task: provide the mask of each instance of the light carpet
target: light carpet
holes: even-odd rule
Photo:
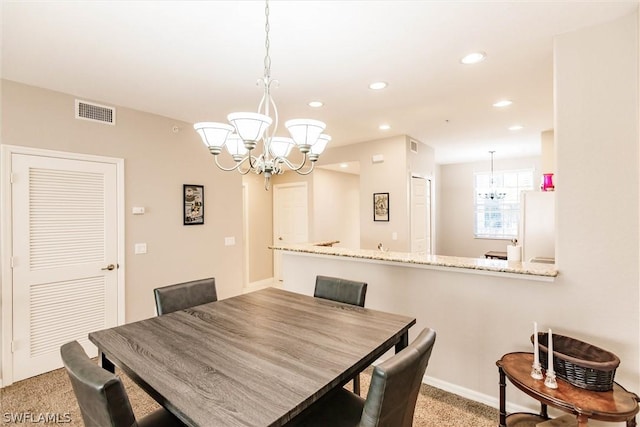
[[[53,415],[66,426],[83,426],[82,420],[70,382],[63,368],[13,384],[0,390],[0,425],[40,425],[54,424],[52,422],[43,423],[42,418]],[[413,427],[495,427],[498,422],[498,410],[424,384],[423,384],[417,401]],[[142,417],[160,406],[136,385],[123,373],[116,371],[125,384],[136,417]],[[370,379],[370,369],[361,374],[361,395],[366,396]],[[23,422],[18,421],[22,415]]]

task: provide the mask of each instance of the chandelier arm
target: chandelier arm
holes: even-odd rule
[[[248,159],[249,163],[249,170],[256,170],[257,168],[257,163],[255,162],[260,162],[260,160],[259,158],[254,156],[251,154],[251,150],[249,150],[247,156],[243,161]]]
[[[287,165],[290,170],[295,172],[301,175],[307,175],[313,171],[315,162],[311,162],[310,170],[304,171],[300,171],[307,163],[307,157],[306,153],[303,153],[303,160],[299,165],[295,165],[285,157],[276,157],[275,161],[281,162]]]
[[[273,109],[274,117],[273,130],[271,136],[275,136],[275,134],[278,128],[279,120],[278,110],[274,100],[271,96],[270,92],[271,86],[272,83],[276,85],[277,86],[279,81],[275,80],[271,80],[269,83],[268,101],[272,107]]]
[[[315,162],[312,162],[310,168],[306,171],[295,170],[295,172],[299,174],[300,175],[308,175],[314,170]]]
[[[249,172],[256,169],[254,164],[252,164],[252,160],[257,161],[256,157],[248,155],[240,161],[235,164],[235,166],[228,168],[221,165],[218,159],[218,156],[214,156],[215,160],[216,166],[220,169],[227,172],[237,170],[240,174],[245,175]],[[249,166],[244,172],[241,168],[241,165],[246,162],[249,161]]]
[[[220,169],[227,172],[231,171],[238,170],[240,166],[246,159],[247,158],[244,159],[240,162],[236,163],[234,167],[229,168],[222,166],[219,161],[217,155],[214,156],[216,166]]]
[[[237,170],[241,175],[245,175],[254,170],[257,174],[263,172],[261,171],[256,167],[256,163],[254,163],[259,161],[259,159],[249,153],[248,155],[239,162],[237,166]],[[249,162],[249,166],[246,170],[242,170],[241,165],[247,161]]]

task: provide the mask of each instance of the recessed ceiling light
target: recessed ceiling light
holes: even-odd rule
[[[515,125],[511,126],[507,129],[513,131],[517,131],[523,129],[523,126],[521,125]]]
[[[483,52],[473,52],[463,57],[460,61],[461,63],[466,64],[474,64],[482,61],[486,58],[486,54]]]
[[[388,130],[392,127],[388,124],[381,124],[380,126],[379,124],[379,129],[382,130]]]
[[[323,106],[324,105],[323,102],[319,101],[311,101],[307,104],[311,107],[315,108],[319,108]]]
[[[502,107],[506,107],[512,104],[513,102],[510,100],[504,99],[506,100],[501,100],[496,102],[493,104],[491,104],[495,107],[501,108]]]
[[[386,88],[388,84],[385,82],[381,81],[379,82],[375,82],[370,84],[369,87],[370,89],[375,90],[380,90]]]

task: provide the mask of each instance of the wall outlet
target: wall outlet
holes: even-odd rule
[[[235,237],[225,237],[224,242],[226,247],[227,246],[231,246],[235,245]]]
[[[392,236],[391,237],[393,241],[394,239],[394,241],[398,239],[398,233],[396,232],[392,232]]]
[[[134,246],[134,253],[137,254],[146,254],[147,252],[147,244],[145,243],[136,243]]]

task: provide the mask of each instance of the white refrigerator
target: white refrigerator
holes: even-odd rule
[[[555,192],[531,191],[526,191],[521,194],[521,217],[518,243],[522,245],[522,261],[529,262],[538,262],[555,263]]]

